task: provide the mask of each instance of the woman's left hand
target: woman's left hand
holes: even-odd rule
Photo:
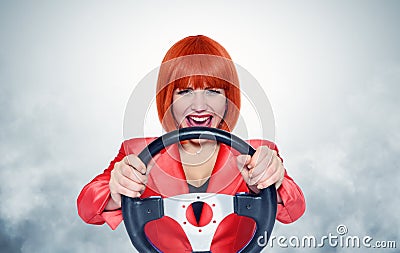
[[[251,190],[257,193],[261,189],[266,188],[274,183],[277,190],[280,187],[284,178],[285,170],[281,160],[278,156],[276,151],[270,149],[266,146],[259,146],[253,156],[247,155],[238,155],[237,160],[238,167],[245,181],[248,185]]]

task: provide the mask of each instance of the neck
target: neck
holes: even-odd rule
[[[181,154],[183,153],[187,155],[197,155],[207,153],[209,154],[214,152],[219,146],[219,145],[216,141],[204,140],[190,140],[188,141],[182,141],[179,146],[179,150]]]
[[[179,146],[179,151],[181,158],[182,163],[188,166],[195,166],[200,165],[207,162],[211,158],[218,153],[220,144],[215,141],[203,140],[199,141],[197,140],[195,141],[186,141],[182,142]]]
[[[188,183],[197,187],[202,185],[211,176],[216,160],[219,150],[220,146],[218,142],[212,141],[208,141],[206,142],[184,142],[179,145],[179,149],[180,157],[183,169]]]

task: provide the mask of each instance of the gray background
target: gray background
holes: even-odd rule
[[[58,1],[0,1],[0,139],[0,252],[133,252],[132,247],[122,225],[114,232],[106,226],[85,225],[76,214],[76,198],[83,186],[104,169],[115,155],[123,138],[123,122],[125,107],[133,88],[145,75],[159,64],[167,49],[176,41],[189,35],[203,34],[215,39],[227,48],[233,59],[256,77],[269,97],[276,118],[276,140],[289,173],[301,187],[307,200],[307,211],[299,221],[289,225],[277,223],[274,235],[285,237],[311,235],[318,237],[334,233],[338,224],[346,224],[349,235],[362,237],[368,235],[378,240],[399,240],[400,230],[399,211],[400,123],[399,111],[400,51],[400,1],[246,1]],[[266,252],[342,252],[367,251],[362,249],[324,247],[319,249],[280,248],[275,245]],[[392,249],[382,249],[378,252],[397,252]]]

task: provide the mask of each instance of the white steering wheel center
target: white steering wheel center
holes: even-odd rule
[[[187,194],[184,194],[163,199],[164,207],[164,215],[170,217],[179,223],[186,235],[192,247],[192,251],[210,251],[212,240],[217,228],[223,219],[230,214],[234,213],[234,202],[233,200],[234,196],[225,194],[205,193],[191,193]],[[192,225],[187,219],[186,214],[188,207],[195,202],[204,202],[211,207],[213,215],[211,222],[201,227]]]

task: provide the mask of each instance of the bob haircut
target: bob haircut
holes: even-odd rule
[[[239,81],[238,74],[229,54],[219,43],[203,35],[187,37],[177,42],[169,49],[164,58],[160,67],[157,83],[157,90],[156,101],[159,119],[163,127],[167,131],[177,130],[177,125],[172,113],[173,91],[178,88],[182,89],[191,88],[195,89],[216,88],[224,89],[227,100],[225,114],[218,128],[228,131],[232,131],[237,122],[239,116],[241,103]]]

